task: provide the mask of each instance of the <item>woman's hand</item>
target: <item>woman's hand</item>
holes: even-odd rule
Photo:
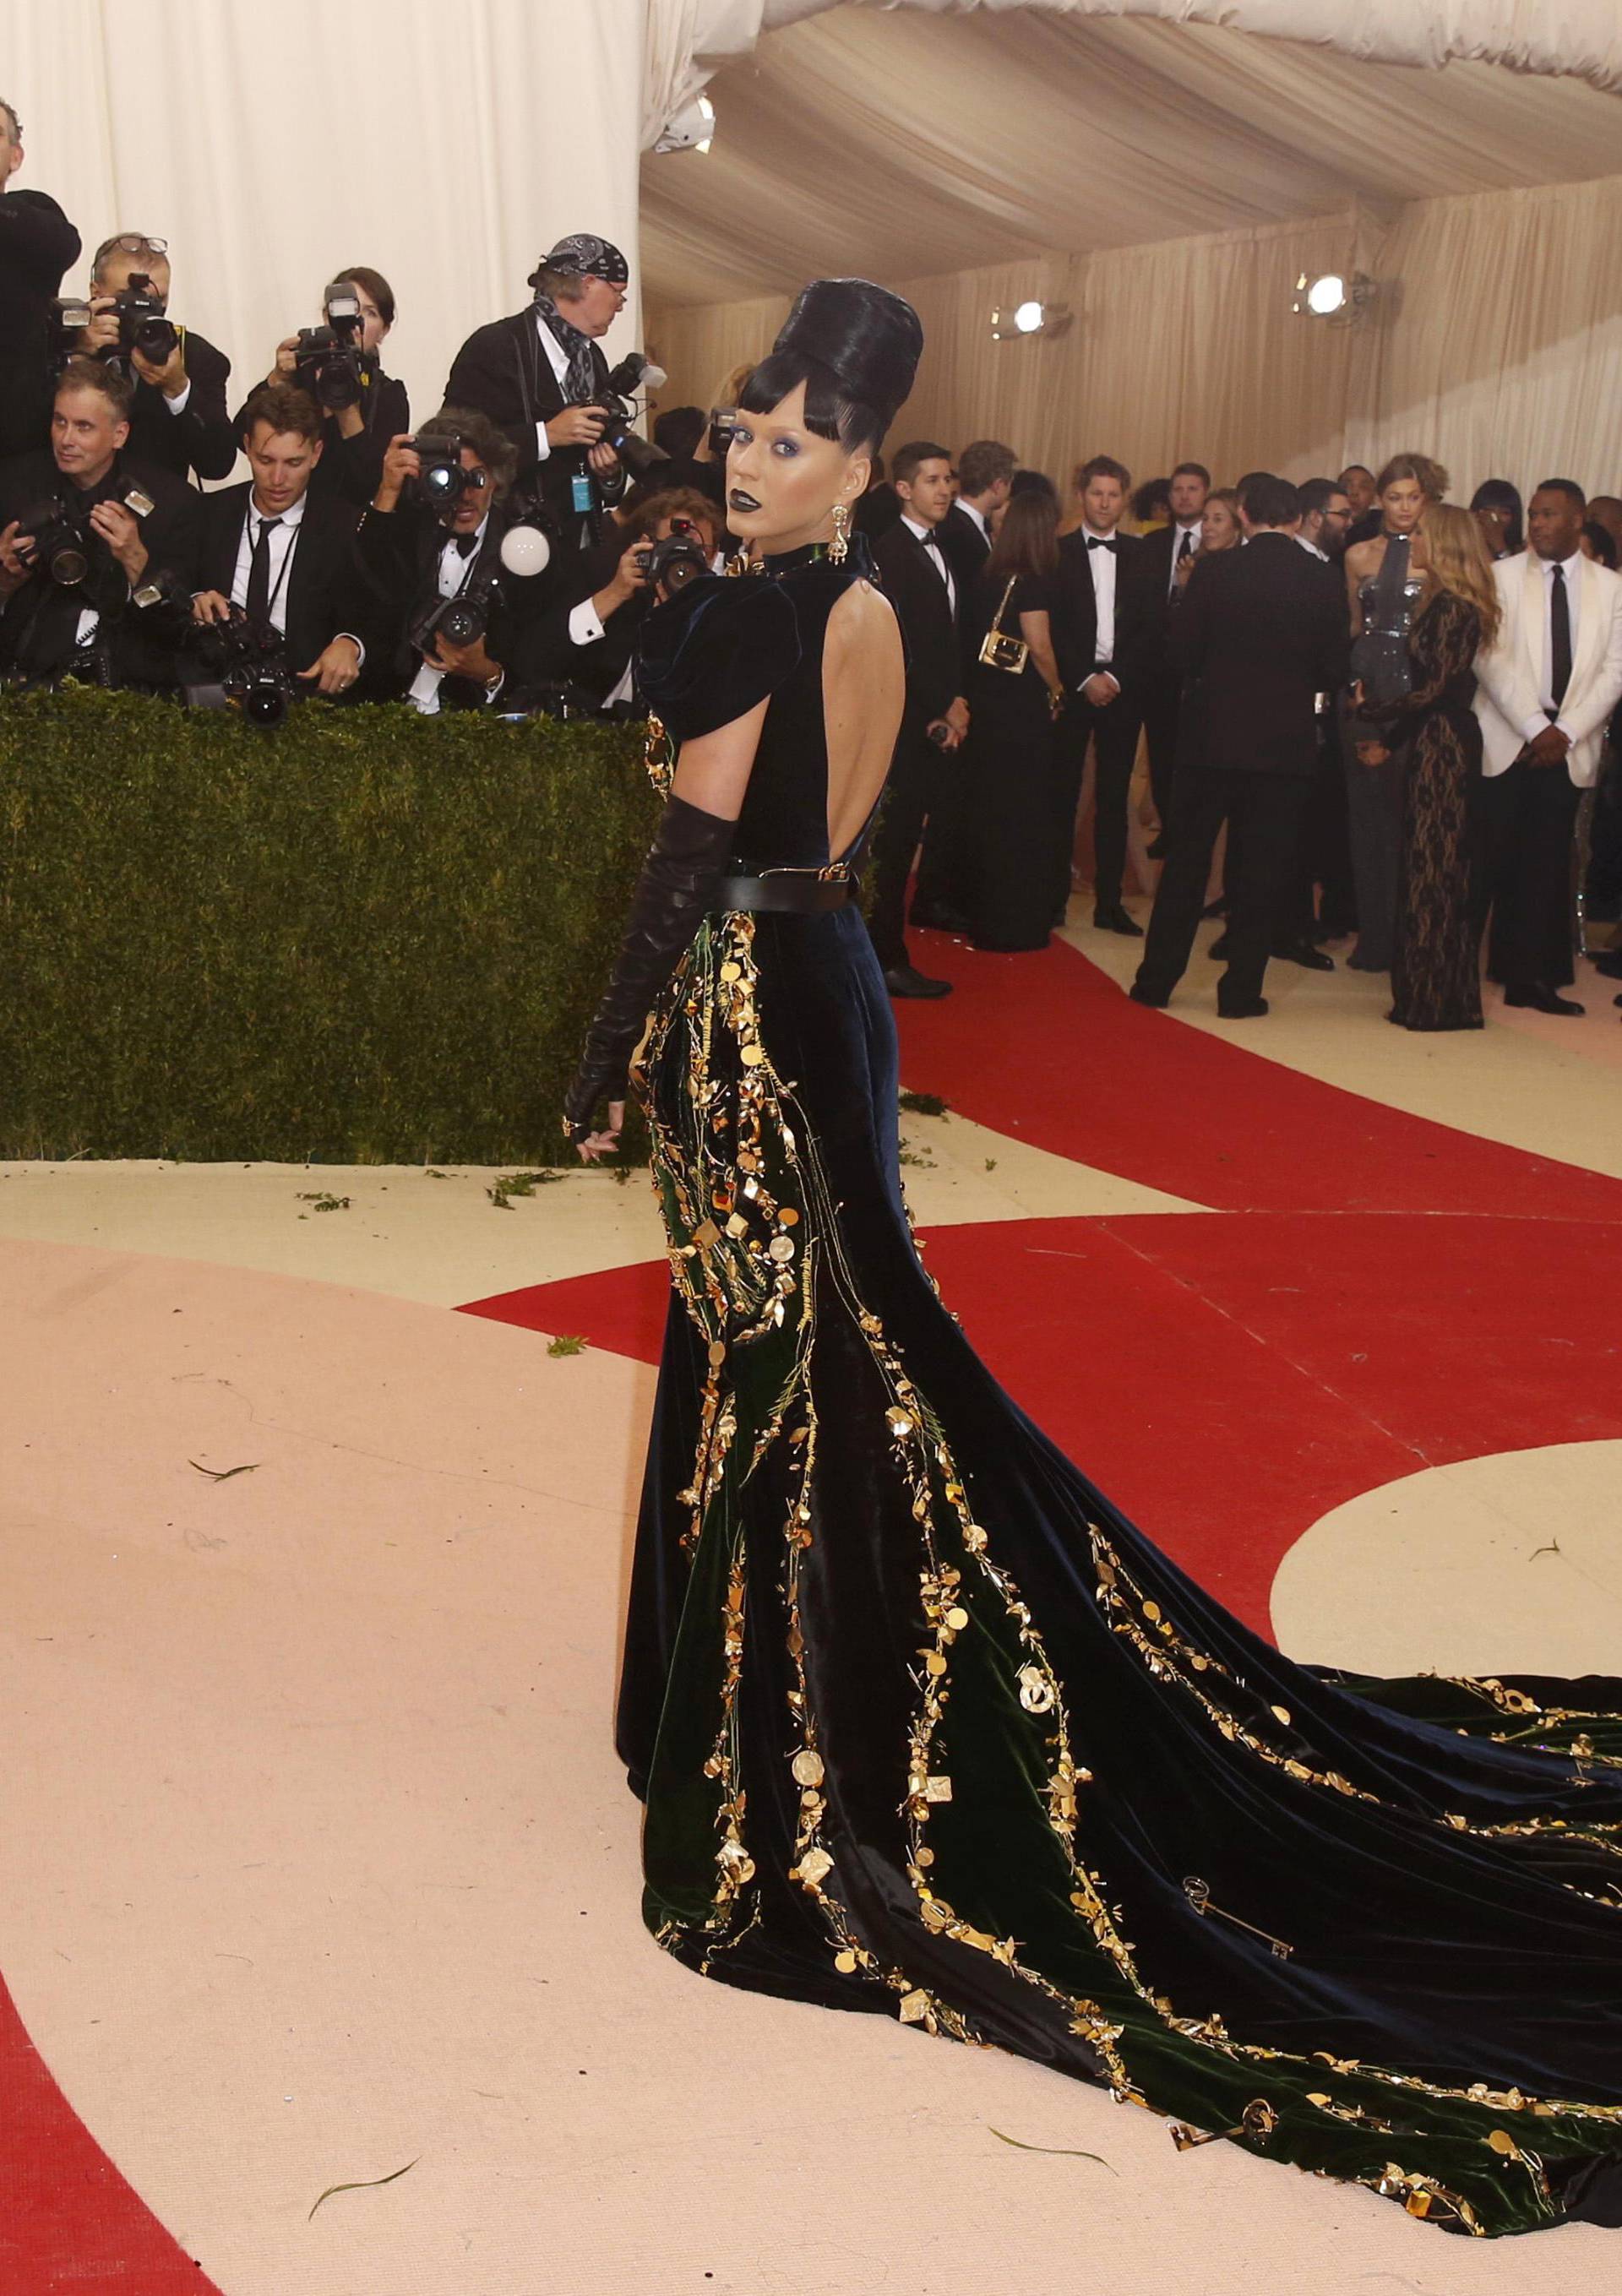
[[[625,1119],[626,1103],[621,1100],[608,1103],[608,1126],[593,1132],[584,1140],[576,1144],[581,1162],[597,1162],[617,1152]]]

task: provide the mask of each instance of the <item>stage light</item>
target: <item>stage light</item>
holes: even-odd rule
[[[666,125],[653,149],[659,153],[691,150],[705,154],[711,149],[716,117],[714,105],[707,95],[698,94],[683,105]]]
[[[1356,325],[1377,291],[1377,283],[1359,272],[1348,275],[1334,273],[1317,275],[1300,274],[1297,279],[1292,313],[1322,318],[1332,324]]]
[[[1071,315],[1067,307],[1048,305],[1036,299],[1028,299],[1012,308],[995,308],[991,314],[991,332],[994,341],[1040,335],[1051,337],[1063,332],[1071,322]]]

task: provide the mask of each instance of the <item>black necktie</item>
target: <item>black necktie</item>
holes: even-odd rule
[[[478,545],[479,537],[477,531],[468,534],[456,533],[450,537],[460,556],[464,559],[472,555]]]
[[[1088,551],[1103,550],[1114,554],[1117,549],[1117,543],[1115,539],[1108,539],[1089,536],[1087,539]]]
[[[1551,600],[1551,694],[1557,709],[1562,701],[1570,679],[1572,659],[1569,599],[1563,569],[1558,562],[1552,569]]]
[[[1193,546],[1192,529],[1185,529],[1182,531],[1175,562],[1179,563],[1192,554]]]
[[[278,519],[261,520],[258,535],[253,545],[246,598],[246,611],[250,621],[263,625],[269,620],[270,597],[269,567],[270,562],[270,534],[281,528],[282,521]]]

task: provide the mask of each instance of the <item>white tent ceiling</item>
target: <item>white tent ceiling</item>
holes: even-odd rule
[[[1610,0],[1083,0],[1077,6],[835,6],[823,0],[767,0],[765,30],[752,52],[723,64],[709,84],[718,120],[711,153],[644,154],[642,193],[643,293],[658,307],[707,304],[791,290],[815,273],[849,269],[891,279],[945,274],[1052,250],[1076,253],[1386,202],[1598,176],[1618,169],[1618,98],[1597,84],[1622,78],[1622,8]],[[1262,28],[1317,32],[1325,45],[1262,35]],[[1470,59],[1496,53],[1533,70]]]

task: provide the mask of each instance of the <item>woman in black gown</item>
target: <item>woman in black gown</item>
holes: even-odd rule
[[[963,757],[974,841],[969,911],[974,945],[993,951],[1044,949],[1051,938],[1052,903],[1042,892],[1051,869],[1056,809],[1063,799],[1054,771],[1054,724],[1063,689],[1050,635],[1054,580],[1058,568],[1056,500],[1037,491],[1010,496],[989,559],[976,580],[966,619],[971,728]],[[995,648],[1010,664],[1005,668],[981,659],[993,625],[1010,644]]]
[[[1442,503],[1430,507],[1426,521],[1428,563],[1424,589],[1408,634],[1408,690],[1382,708],[1369,701],[1359,710],[1360,736],[1370,728],[1379,736],[1378,766],[1398,748],[1405,764],[1391,974],[1394,1003],[1387,1018],[1416,1032],[1482,1028],[1478,931],[1471,909],[1471,868],[1482,750],[1480,727],[1473,710],[1475,660],[1495,639],[1502,609],[1476,515]]]
[[[678,756],[670,798],[563,1121],[587,1157],[613,1142],[633,1046],[669,1242],[674,1288],[643,1494],[619,1714],[619,1747],[645,1806],[645,1919],[670,1954],[717,1980],[1004,2046],[1167,2115],[1179,2144],[1202,2132],[1376,2190],[1448,2228],[1495,2234],[1622,2212],[1622,1680],[1371,1679],[1290,1662],[1188,1581],[1020,1413],[979,1362],[920,1262],[898,1185],[896,1041],[888,996],[848,882],[902,708],[900,641],[847,528],[872,450],[909,387],[922,338],[909,306],[864,282],[809,287],[743,394],[728,467],[730,517],[759,570],[696,581],[649,618],[642,674]]]

